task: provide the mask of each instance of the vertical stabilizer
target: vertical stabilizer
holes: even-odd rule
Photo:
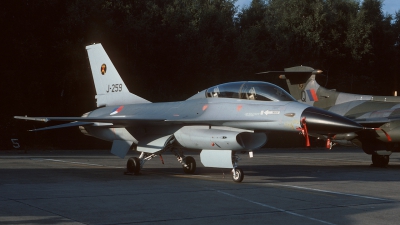
[[[85,47],[88,53],[88,55],[91,69],[96,91],[97,107],[103,106],[122,105],[128,104],[147,103],[150,102],[129,92],[127,87],[113,64],[101,44],[94,44]]]
[[[314,69],[310,67],[302,66],[298,66],[296,67],[286,68],[283,70],[287,73],[285,73],[285,77],[289,90],[290,93],[295,99],[300,100],[303,98],[302,93],[304,92],[306,85],[310,82],[315,81],[315,74],[313,74]]]
[[[334,105],[338,96],[338,92],[334,90],[329,90],[319,85],[316,80],[316,75],[323,72],[320,70],[314,70],[313,68],[305,66],[295,66],[297,67],[285,68],[284,71],[284,75],[279,78],[286,79],[290,94],[296,99],[301,102],[317,107],[322,108],[328,108]]]

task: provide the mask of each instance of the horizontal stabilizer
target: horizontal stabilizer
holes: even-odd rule
[[[300,71],[270,71],[255,73],[258,75],[262,74],[279,75],[312,75],[314,71],[314,70],[312,71],[306,71],[308,72]]]
[[[48,119],[44,117],[35,117],[19,116],[14,116],[15,119],[29,120],[33,121],[48,122]]]
[[[279,78],[282,79],[290,80],[290,84],[299,84],[306,83],[309,78],[314,75],[318,75],[322,74],[323,70],[316,70],[310,67],[304,66],[298,66],[294,67],[286,68],[285,69],[284,71],[270,71],[257,73],[258,75],[263,74],[275,75],[279,75]]]
[[[56,129],[70,127],[82,126],[94,124],[91,122],[72,122],[70,123],[64,124],[52,126],[36,129],[30,130],[28,131],[41,131],[45,130]]]

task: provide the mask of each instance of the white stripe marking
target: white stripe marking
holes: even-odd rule
[[[83,165],[94,166],[104,167],[115,168],[126,168],[124,167],[106,166],[107,165],[96,164],[84,163],[80,162],[68,161],[52,159],[41,159],[44,160],[56,162],[66,163],[75,164]],[[180,176],[184,176],[186,175],[178,173],[170,172],[154,172],[151,170],[147,170],[147,172],[150,172],[154,174],[171,174]],[[195,175],[194,174],[185,177],[204,177],[208,178],[211,176],[199,175]],[[141,170],[145,170],[144,168]]]
[[[275,184],[265,184],[268,185],[281,186],[285,187],[289,187],[299,189],[314,191],[319,192],[334,194],[349,196],[353,197],[357,197],[361,198],[377,200],[384,201],[392,201],[392,200],[380,198],[373,197],[360,195],[354,194],[345,193],[341,192],[337,192],[325,190],[310,188],[298,186],[289,185]]]
[[[255,204],[260,205],[260,206],[276,210],[282,212],[292,215],[309,219],[315,221],[320,222],[326,224],[335,225],[335,224],[325,221],[303,215],[278,208],[258,202],[231,194],[230,194],[226,192],[214,189],[210,189],[218,192],[220,192],[219,193],[227,195],[234,198],[249,202]]]
[[[189,177],[187,178],[196,177],[201,177],[210,178],[211,176],[202,175],[198,175],[194,174],[186,175],[181,173],[169,172],[156,172],[152,170],[154,169],[149,169],[145,171],[150,172],[154,174],[170,174],[182,177]]]
[[[56,162],[66,163],[75,164],[83,165],[94,166],[104,167],[117,168],[125,168],[123,167],[107,166],[99,164],[95,164],[87,163],[80,162],[66,161],[62,160],[50,159],[42,159],[44,160]]]
[[[257,155],[258,158],[283,158],[301,160],[318,161],[322,160],[329,161],[337,161],[351,163],[355,162],[360,163],[370,163],[370,161],[366,160],[355,160],[343,159],[337,158],[339,159],[325,158],[307,157],[302,157],[284,156],[271,156]],[[392,165],[400,165],[400,163],[398,162],[393,162],[393,161],[392,157],[390,163]]]

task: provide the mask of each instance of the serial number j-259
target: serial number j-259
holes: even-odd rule
[[[112,85],[108,85],[107,93],[111,92],[109,91],[114,92],[121,92],[122,90],[122,84],[110,84]]]

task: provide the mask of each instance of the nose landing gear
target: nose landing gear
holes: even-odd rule
[[[242,182],[243,178],[244,178],[244,174],[242,169],[238,168],[234,168],[233,170],[232,168],[232,175],[233,173],[232,179],[234,182],[238,182],[238,183]]]
[[[232,162],[233,166],[232,173],[232,179],[234,182],[241,183],[244,178],[244,174],[242,169],[238,168],[237,167],[238,162],[240,159],[239,155],[238,157],[233,151],[232,154]]]

